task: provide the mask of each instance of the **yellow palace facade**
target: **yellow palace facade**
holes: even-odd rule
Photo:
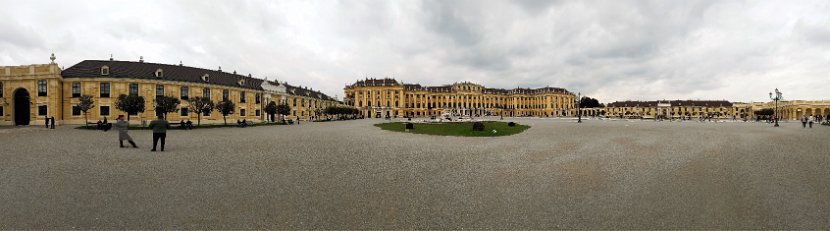
[[[506,89],[487,88],[481,85],[467,82],[441,86],[422,86],[418,84],[405,84],[392,79],[370,79],[360,80],[344,88],[345,95],[344,103],[357,108],[361,111],[362,115],[371,118],[394,117],[415,117],[436,116],[449,112],[462,115],[475,116],[537,116],[541,117],[560,116],[573,116],[576,112],[575,102],[576,96],[564,89],[560,88],[547,87],[534,89],[518,88],[508,90]]]
[[[96,60],[85,60],[63,71],[55,62],[52,54],[51,63],[19,66],[0,66],[0,125],[13,125],[44,124],[46,118],[55,118],[57,124],[84,124],[84,116],[77,106],[83,94],[93,97],[94,107],[86,113],[91,122],[106,118],[111,121],[119,115],[127,115],[114,106],[119,95],[141,95],[145,100],[145,111],[131,116],[131,123],[137,123],[153,119],[156,114],[154,110],[154,98],[161,95],[179,98],[181,102],[179,112],[167,114],[170,121],[190,120],[196,122],[198,116],[188,110],[188,100],[197,96],[210,99],[215,102],[226,100],[233,101],[236,107],[233,114],[228,115],[227,120],[263,121],[268,119],[264,112],[265,105],[272,101],[290,106],[291,111],[285,119],[298,120],[309,120],[323,117],[322,109],[342,103],[324,94],[305,88],[297,87],[275,81],[270,81],[222,71],[221,68],[214,70],[186,66],[143,62],[143,58],[138,61]],[[202,115],[202,123],[223,123],[223,116],[216,111]]]

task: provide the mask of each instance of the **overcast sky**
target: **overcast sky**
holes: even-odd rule
[[[830,1],[688,1],[535,1],[417,1],[413,0],[343,1],[327,0],[313,1],[19,1],[0,0],[0,66],[48,63],[49,53],[54,52],[60,65],[67,68],[85,59],[97,59],[138,60],[141,55],[148,62],[176,64],[181,60],[184,65],[237,72],[314,88],[342,99],[344,86],[366,77],[393,77],[403,82],[436,85],[468,81],[499,88],[556,86],[595,97],[601,101],[671,99],[725,99],[735,101],[766,101],[770,90],[779,87],[787,99],[830,99]]]

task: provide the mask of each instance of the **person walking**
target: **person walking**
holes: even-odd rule
[[[124,122],[124,117],[123,115],[119,115],[117,119],[115,124],[115,128],[118,132],[119,138],[119,143],[121,148],[124,148],[123,141],[126,140],[134,147],[132,148],[138,148],[133,139],[129,136],[128,131],[128,124],[125,120]]]
[[[809,128],[812,128],[813,126],[813,125],[815,118],[814,116],[810,115],[808,119]]]
[[[804,128],[806,128],[807,124],[807,120],[808,118],[806,115],[802,117],[801,120],[803,127]]]
[[[150,151],[155,152],[156,150],[157,144],[160,139],[161,142],[161,147],[160,151],[164,151],[166,135],[166,132],[169,127],[169,123],[165,120],[163,115],[158,115],[158,119],[151,121],[149,125],[153,132],[153,147]]]

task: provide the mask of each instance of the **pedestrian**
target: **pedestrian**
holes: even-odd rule
[[[806,115],[802,117],[801,120],[803,127],[804,128],[806,128],[807,124],[808,117]]]
[[[153,147],[150,151],[155,152],[156,150],[157,144],[160,139],[161,142],[161,147],[160,151],[164,151],[166,135],[166,132],[169,127],[169,123],[165,120],[163,114],[159,114],[158,119],[150,122],[149,126],[153,132]]]
[[[45,124],[45,128],[47,128],[48,130],[49,126],[49,117],[47,116],[44,117]]]
[[[51,118],[51,129],[55,129],[55,118],[53,115]]]
[[[119,143],[121,148],[124,148],[123,141],[126,140],[134,147],[132,148],[138,148],[133,139],[129,136],[128,131],[128,124],[125,120],[124,122],[124,116],[120,114],[117,118],[115,125],[115,130],[117,130],[119,135]]]
[[[808,121],[810,129],[811,127],[812,129],[813,124],[815,119],[814,116],[810,115]]]

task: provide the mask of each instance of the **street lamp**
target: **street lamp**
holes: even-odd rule
[[[580,123],[582,122],[581,117],[581,94],[582,93],[578,92],[578,96],[576,101],[577,103],[578,113],[577,111],[578,117],[578,123]]]
[[[773,115],[774,119],[775,122],[774,127],[779,127],[778,118],[778,101],[782,99],[782,93],[776,88],[774,92],[775,93],[771,92],[769,93],[770,99],[774,101],[775,103]]]

